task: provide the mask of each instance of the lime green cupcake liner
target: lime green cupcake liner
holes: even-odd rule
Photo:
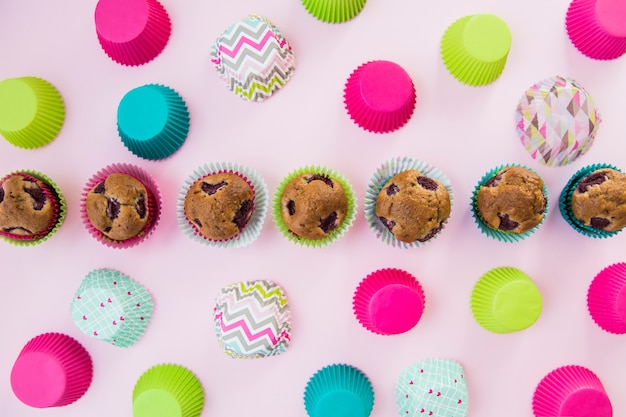
[[[501,171],[506,168],[515,166],[529,170],[539,175],[535,170],[519,164],[505,164],[492,169],[485,173],[473,190],[471,204],[472,215],[477,226],[482,233],[489,237],[500,241],[509,243],[516,242],[526,239],[536,231],[543,223],[548,214],[549,206],[548,192],[544,181],[543,193],[546,199],[546,204],[543,218],[539,224],[533,228],[523,233],[515,233],[494,229],[485,224],[479,215],[478,204],[478,192],[483,185]]]
[[[57,219],[54,225],[47,234],[39,238],[30,240],[24,240],[12,239],[1,235],[0,238],[9,243],[16,246],[33,246],[41,243],[49,239],[60,228],[64,221],[67,213],[67,206],[66,201],[57,184],[48,176],[40,172],[32,170],[18,170],[10,173],[9,175],[20,173],[24,173],[36,178],[52,188],[58,197],[58,210]]]
[[[573,214],[571,210],[571,197],[579,182],[595,170],[606,168],[622,172],[621,170],[610,164],[599,163],[586,166],[578,170],[568,181],[562,191],[559,198],[559,206],[560,212],[565,221],[576,231],[588,237],[604,239],[614,236],[622,230],[612,231],[607,231],[599,230],[584,224],[577,219]]]
[[[272,210],[274,223],[281,233],[289,240],[300,245],[319,248],[327,246],[333,243],[343,236],[352,225],[356,216],[357,201],[352,186],[346,178],[334,170],[321,166],[304,166],[293,171],[283,178],[279,184],[274,194],[272,205]],[[328,176],[340,183],[344,190],[347,200],[347,208],[346,215],[342,223],[337,227],[329,232],[327,236],[319,240],[302,238],[293,234],[283,220],[281,206],[281,197],[288,183],[292,180],[300,175],[312,172]]]
[[[352,19],[359,14],[365,5],[366,0],[302,0],[302,4],[309,13],[317,19],[327,23],[341,23]]]

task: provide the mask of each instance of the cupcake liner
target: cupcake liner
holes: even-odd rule
[[[517,164],[503,164],[488,171],[481,177],[474,189],[472,194],[471,209],[472,214],[475,223],[479,229],[484,235],[502,242],[512,243],[521,241],[527,238],[540,228],[547,216],[549,211],[549,201],[547,188],[544,181],[543,193],[545,197],[546,205],[544,211],[544,217],[538,225],[528,231],[520,233],[514,233],[491,228],[483,221],[479,213],[478,204],[478,193],[481,187],[499,172],[504,169],[510,167],[518,167],[526,169],[538,175],[536,171],[523,165]]]
[[[447,359],[428,359],[413,364],[402,371],[397,380],[395,389],[397,410],[400,416],[414,417],[433,416],[443,416],[466,417],[468,412],[468,390],[463,368],[459,362]]]
[[[232,284],[222,288],[216,299],[213,315],[214,329],[220,346],[225,354],[233,358],[259,358],[278,355],[286,351],[291,339],[291,315],[288,301],[282,288],[273,282],[262,280],[257,280]]]
[[[400,66],[393,62],[381,60],[367,62],[361,65],[351,73],[345,85],[344,92],[344,104],[350,118],[358,125],[365,130],[377,133],[385,133],[397,130],[406,124],[413,114],[416,103],[416,96],[415,87],[409,74]]]
[[[612,407],[610,400],[601,382],[595,373],[585,367],[577,365],[567,365],[555,369],[545,376],[539,383],[534,392],[532,402],[533,414],[537,417],[560,416],[582,416],[609,417],[613,416]]]
[[[493,82],[499,77],[505,67],[511,43],[511,33],[506,23],[497,16],[489,14],[477,14],[463,17],[457,20],[446,29],[441,41],[441,53],[444,64],[448,70],[457,80],[472,86],[482,86]]]
[[[171,33],[171,22],[168,14],[164,7],[156,0],[99,0],[95,10],[94,16],[97,35],[100,44],[105,53],[114,61],[125,66],[136,66],[144,64],[152,60],[162,52],[169,40]]]
[[[49,228],[37,237],[28,237],[12,236],[0,231],[0,238],[7,242],[16,246],[32,246],[43,242],[47,240],[60,228],[64,221],[67,213],[67,208],[66,201],[59,187],[46,175],[40,172],[32,170],[19,170],[11,173],[0,179],[0,183],[4,182],[9,177],[15,175],[19,175],[36,178],[51,188],[43,190],[52,203],[53,215]]]
[[[268,19],[255,15],[250,15],[233,24],[217,38],[210,53],[211,61],[228,88],[243,99],[255,102],[260,102],[270,97],[285,86],[292,76],[295,69],[295,57],[291,47],[283,35]]]
[[[331,364],[320,369],[309,379],[304,392],[304,402],[307,413],[310,417],[338,417],[342,416],[361,417],[368,417],[373,409],[374,401],[374,393],[371,382],[365,374],[355,367],[345,364]]]
[[[215,247],[232,248],[238,248],[247,246],[254,242],[260,234],[267,211],[268,201],[268,191],[264,180],[255,170],[235,163],[225,162],[213,162],[198,167],[187,177],[178,195],[177,206],[177,216],[178,224],[183,233],[194,241]],[[186,217],[184,207],[185,198],[192,185],[198,180],[207,176],[224,172],[237,174],[250,185],[254,194],[254,206],[251,217],[239,234],[228,240],[213,240],[205,237],[199,233],[193,223]]]
[[[293,171],[283,178],[275,191],[272,204],[274,223],[283,236],[292,242],[301,245],[309,247],[320,248],[325,247],[337,241],[340,237],[344,235],[352,225],[356,215],[357,201],[352,186],[344,176],[329,168],[316,165],[311,166],[304,166]],[[310,172],[314,172],[319,174],[328,176],[339,182],[344,190],[347,200],[347,211],[343,222],[334,229],[330,231],[326,237],[317,240],[304,238],[292,234],[282,218],[281,197],[288,183],[298,176]]]
[[[151,319],[153,308],[153,302],[151,296],[141,285],[125,274],[106,268],[91,271],[83,280],[75,294],[71,306],[71,315],[74,322],[84,334],[122,348],[130,347],[143,335]]]
[[[92,236],[101,243],[109,247],[123,249],[134,247],[145,240],[151,235],[158,224],[160,219],[162,202],[158,185],[156,183],[149,173],[142,168],[131,164],[123,163],[115,163],[106,166],[93,175],[87,182],[84,187],[81,196],[81,217],[83,225]],[[123,241],[115,241],[107,237],[92,225],[86,213],[86,198],[89,191],[98,184],[106,179],[106,177],[114,173],[121,173],[130,175],[142,183],[148,192],[148,197],[149,217],[143,232],[139,235]]]
[[[516,332],[527,328],[534,324],[541,314],[542,306],[541,294],[531,279],[523,272],[513,267],[497,267],[484,274],[475,285],[472,291],[470,304],[472,313],[477,323],[486,330],[500,334]]]
[[[362,326],[374,333],[385,335],[400,334],[412,329],[419,321],[423,313],[425,301],[424,293],[420,284],[415,277],[405,271],[393,267],[374,271],[361,281],[357,288],[353,297],[353,310],[357,319]]]
[[[612,237],[621,232],[621,230],[613,231],[607,231],[595,229],[580,222],[573,214],[571,208],[571,197],[579,182],[594,171],[600,169],[607,168],[622,172],[618,168],[609,164],[599,163],[601,164],[594,164],[583,167],[576,172],[568,181],[561,192],[559,199],[559,206],[560,212],[563,218],[573,229],[587,237],[602,239]]]
[[[406,157],[396,157],[383,163],[373,174],[367,187],[364,199],[364,210],[366,219],[371,230],[376,236],[380,240],[389,245],[406,249],[422,246],[430,242],[440,235],[449,219],[442,222],[442,230],[436,234],[430,239],[424,242],[416,241],[409,243],[398,240],[387,228],[376,215],[376,202],[378,194],[388,180],[394,176],[404,171],[412,169],[418,170],[425,176],[439,181],[446,189],[450,197],[451,207],[453,202],[453,193],[451,184],[449,180],[441,170],[423,161]]]
[[[169,87],[157,84],[148,84],[129,91],[121,100],[117,112],[117,127],[118,133],[125,147],[135,155],[148,160],[160,160],[168,157],[177,151],[183,144],[187,137],[190,123],[189,113],[186,105],[182,98],[176,91]]]
[[[60,407],[73,403],[83,396],[90,386],[92,379],[92,361],[90,355],[80,343],[71,337],[64,334],[51,332],[41,334],[33,338],[24,346],[14,364],[11,373],[11,383],[12,389],[17,398],[27,405],[37,408]]]
[[[54,140],[58,136],[65,119],[65,108],[63,100],[59,92],[50,82],[37,77],[28,76],[24,77],[6,79],[0,82],[0,133],[8,142],[17,147],[28,149],[40,148]]]
[[[576,0],[571,1],[566,14],[566,30],[571,41],[578,50],[589,58],[600,60],[610,60],[618,58],[626,53],[626,31],[624,23],[626,19],[626,6],[620,1]]]
[[[352,19],[360,13],[364,6],[367,0],[302,0],[303,5],[309,14],[322,21],[328,23],[341,23]]]
[[[588,289],[587,298],[587,306],[591,317],[596,324],[602,329],[610,333],[617,334],[626,334],[626,263],[621,262],[609,266],[600,271],[593,279]]]
[[[205,397],[203,388],[197,377],[188,369],[179,365],[171,364],[160,364],[152,367],[143,373],[137,381],[133,390],[133,417],[150,417],[156,415],[178,415],[182,417],[199,417],[204,407]]]

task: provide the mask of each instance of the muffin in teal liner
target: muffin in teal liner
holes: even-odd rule
[[[453,201],[453,193],[450,181],[442,171],[426,162],[406,157],[396,157],[385,162],[374,172],[365,194],[364,203],[365,216],[370,228],[380,240],[395,247],[409,248],[422,246],[439,236],[449,219]]]
[[[106,268],[92,271],[85,277],[75,294],[71,306],[71,315],[74,322],[85,335],[104,341],[113,345],[125,348],[132,346],[144,333],[151,319],[153,308],[152,298],[145,288],[125,274]]]
[[[559,208],[562,216],[573,229],[586,236],[594,238],[609,238],[619,233],[626,225],[626,175],[612,165],[601,163],[586,166],[577,171],[568,181],[560,194],[559,203]]]
[[[197,167],[186,179],[179,193],[177,203],[177,215],[178,225],[185,235],[197,242],[211,246],[227,248],[245,247],[254,242],[259,236],[267,211],[269,197],[266,184],[261,175],[254,170],[236,163],[224,162],[214,162]]]
[[[66,202],[58,186],[47,176],[39,172],[31,170],[14,171],[0,179],[0,238],[16,246],[32,246],[43,242],[52,236],[62,224],[66,216],[67,211]]]
[[[362,371],[353,366],[345,364],[332,364],[319,369],[309,380],[304,391],[304,403],[307,414],[311,417],[368,417],[371,413],[374,403],[374,393],[371,382]]]
[[[323,247],[335,242],[351,227],[355,217],[357,204],[355,195],[351,185],[346,178],[334,170],[320,166],[306,166],[294,170],[282,179],[275,192],[273,202],[273,215],[275,224],[281,233],[292,242],[310,247]]]
[[[526,238],[536,231],[544,221],[547,215],[549,206],[547,189],[541,177],[534,171],[526,167],[515,164],[505,164],[490,170],[481,178],[473,191],[471,205],[472,213],[476,224],[481,232],[491,238],[504,242],[517,242]]]

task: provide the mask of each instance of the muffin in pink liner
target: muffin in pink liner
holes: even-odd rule
[[[185,181],[179,193],[177,203],[177,218],[180,229],[193,240],[207,245],[228,248],[243,247],[252,243],[258,238],[267,212],[268,200],[268,191],[264,180],[255,170],[235,163],[223,162],[214,162],[197,167]]]
[[[358,321],[367,329],[375,333],[383,335],[390,335],[403,333],[413,328],[421,318],[425,305],[425,297],[421,285],[414,276],[404,270],[393,268],[387,268],[373,272],[363,279],[356,289],[353,299],[353,311]]]
[[[117,63],[128,66],[136,66],[144,64],[152,60],[162,52],[169,40],[171,32],[171,24],[169,16],[163,6],[156,0],[99,0],[96,6],[94,16],[97,35],[99,43],[106,54]]]
[[[349,116],[354,122],[365,130],[377,133],[385,133],[397,130],[406,124],[413,114],[416,103],[416,96],[415,87],[409,74],[399,65],[393,62],[382,60],[377,60],[365,63],[361,65],[351,73],[345,85],[344,92],[344,103]]]
[[[609,266],[600,271],[593,279],[588,289],[587,298],[587,304],[588,310],[594,322],[601,328],[609,333],[620,334],[626,333],[626,263],[621,262]]]
[[[566,29],[569,37],[575,47],[582,53],[588,57],[599,60],[610,60],[618,58],[626,53],[626,2],[618,0],[573,0],[569,5],[566,16]]]
[[[123,163],[116,163],[104,167],[89,179],[83,189],[81,197],[81,216],[83,224],[90,234],[104,245],[115,248],[129,248],[135,246],[147,238],[153,231],[160,219],[161,207],[161,198],[159,188],[151,176],[143,169],[135,165]]]
[[[585,367],[577,365],[566,365],[553,370],[540,381],[533,394],[532,405],[534,417],[556,417],[560,416],[575,417],[613,417],[613,412],[611,402],[601,382],[595,373]]]
[[[70,336],[64,334],[51,332],[38,335],[29,341],[22,349],[11,370],[10,380],[12,389],[16,397],[26,405],[36,408],[60,407],[73,403],[83,396],[91,384],[93,371],[91,358],[89,354],[81,344]]]

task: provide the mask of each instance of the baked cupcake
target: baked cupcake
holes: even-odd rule
[[[621,231],[626,225],[626,175],[613,166],[605,164],[595,164],[581,168],[571,177],[562,191],[560,196],[559,205],[562,216],[575,230],[587,236],[598,238],[605,238],[613,236]]]
[[[258,237],[266,214],[268,201],[266,185],[261,176],[252,169],[234,163],[211,163],[199,167],[188,177],[179,193],[177,207],[178,224],[183,232],[192,239],[205,244],[222,247],[241,247],[249,245]]]
[[[365,215],[371,230],[385,243],[405,248],[421,246],[438,236],[450,217],[453,198],[452,190],[449,180],[440,170],[424,162],[405,157],[395,158],[384,163],[372,176],[365,197]]]
[[[356,209],[356,200],[351,186],[348,181],[335,171],[319,166],[308,166],[295,170],[282,179],[274,195],[273,208],[274,220],[281,233],[290,240],[299,244],[317,247],[325,246],[335,241],[346,232],[354,220]]]
[[[66,214],[66,203],[58,187],[45,175],[35,171],[26,170],[13,172],[0,179],[0,237],[10,243],[23,246],[33,245],[47,240],[60,226],[63,222]]]
[[[522,240],[534,232],[544,220],[547,214],[548,206],[548,194],[544,182],[538,174],[527,168],[515,165],[504,165],[488,171],[481,179],[474,190],[472,198],[472,212],[476,223],[481,231],[488,236],[501,241],[512,242]]]
[[[134,246],[149,236],[158,222],[160,215],[161,203],[159,189],[147,172],[140,168],[129,164],[114,164],[104,168],[91,177],[85,185],[81,198],[81,213],[84,225],[95,238],[107,246],[118,248],[126,248]]]

